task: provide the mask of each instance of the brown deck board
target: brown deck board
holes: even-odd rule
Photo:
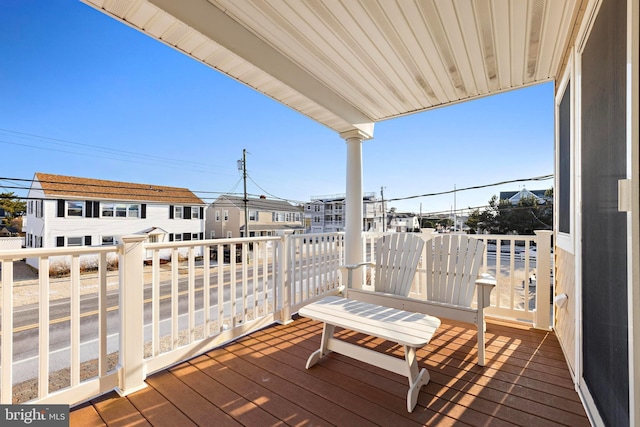
[[[322,325],[317,322],[301,318],[287,325],[274,325],[147,378],[149,387],[123,398],[111,393],[71,410],[71,425],[85,426],[112,425],[219,425],[274,426],[279,425],[398,426],[437,425],[474,426],[545,425],[588,426],[589,422],[572,382],[560,345],[552,332],[539,331],[520,323],[489,319],[487,332],[487,365],[478,367],[475,326],[445,319],[430,343],[418,351],[419,364],[431,373],[431,381],[421,389],[415,410],[411,414],[406,411],[407,378],[337,354],[330,354],[309,370],[305,370],[306,358],[319,347]],[[385,341],[350,331],[339,331],[341,338],[402,358],[402,348]]]
[[[75,408],[70,413],[70,424],[75,425],[100,426],[107,426],[103,421],[93,405],[86,403],[82,405]]]

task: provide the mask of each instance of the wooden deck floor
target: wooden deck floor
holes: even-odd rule
[[[321,324],[301,317],[290,325],[270,327],[172,368],[155,374],[147,379],[148,387],[123,399],[113,392],[71,410],[71,426],[123,425],[184,426],[194,425],[207,426],[337,425],[344,426],[378,425],[382,426],[451,425],[499,426],[504,425],[538,426],[553,425],[581,426],[590,425],[578,396],[574,390],[568,369],[555,335],[535,330],[520,324],[489,320],[487,332],[487,367],[476,366],[476,339],[471,325],[445,320],[429,345],[418,352],[420,364],[429,370],[432,380],[421,390],[416,408],[411,414],[406,411],[407,378],[333,353],[309,370],[305,370],[305,362],[310,353],[318,348],[321,334]],[[400,357],[402,350],[386,342],[343,330],[345,338]]]

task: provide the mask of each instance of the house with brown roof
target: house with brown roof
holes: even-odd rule
[[[37,172],[34,176],[28,195],[25,231],[25,245],[29,248],[44,248],[82,246],[113,245],[119,243],[122,235],[145,234],[149,243],[204,239],[205,225],[205,203],[190,190],[183,188],[57,175]]]
[[[283,200],[268,199],[264,196],[257,198],[247,198],[248,236],[245,220],[244,198],[238,196],[224,195],[219,197],[207,208],[208,213],[206,222],[207,238],[228,238],[282,235],[286,232],[304,232],[303,215],[302,208]]]

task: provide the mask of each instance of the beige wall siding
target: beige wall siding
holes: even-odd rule
[[[555,306],[555,331],[562,347],[570,369],[575,379],[575,339],[576,335],[575,324],[577,313],[576,314],[575,302],[577,298],[575,282],[575,255],[555,247],[555,295],[564,294],[568,296],[567,304],[562,308]]]

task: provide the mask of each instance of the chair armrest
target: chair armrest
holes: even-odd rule
[[[491,291],[495,288],[496,284],[496,279],[492,276],[484,273],[479,276],[479,278],[475,281],[477,293],[477,300],[478,308],[484,308],[490,306],[490,299]]]
[[[340,268],[345,268],[351,270],[367,265],[371,267],[375,265],[375,263],[369,262],[361,262],[363,263],[344,265],[340,266]]]
[[[353,270],[364,266],[368,266],[372,267],[376,264],[375,263],[369,262],[360,262],[362,263],[355,264],[343,265],[338,268],[341,269],[346,269],[347,271],[347,283],[346,288],[351,290],[352,286],[352,276]]]

